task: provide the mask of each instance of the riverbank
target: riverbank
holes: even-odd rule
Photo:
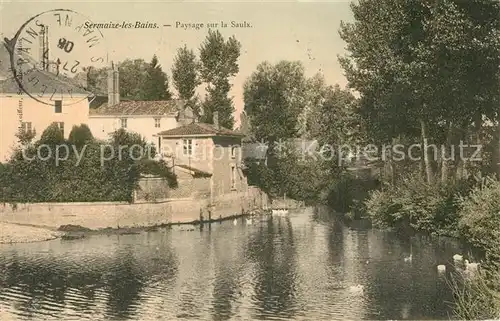
[[[234,193],[217,197],[211,205],[206,199],[197,200],[189,199],[174,199],[161,202],[143,202],[130,204],[126,203],[113,202],[73,203],[42,203],[8,204],[0,205],[0,223],[16,228],[3,228],[9,233],[3,233],[1,243],[17,243],[50,240],[59,237],[63,240],[71,240],[84,238],[90,235],[115,235],[138,234],[145,231],[154,231],[160,228],[168,228],[179,225],[183,230],[190,231],[227,220],[242,219],[250,215],[260,215],[271,214],[262,207],[277,208],[294,208],[301,207],[299,203],[292,200],[281,200],[268,204],[266,197],[257,188],[251,188],[245,193]]]
[[[268,202],[266,196],[259,189],[251,187],[244,192],[236,192],[217,196],[212,198],[185,198],[167,199],[162,201],[129,203],[119,202],[78,202],[56,203],[34,203],[0,204],[0,222],[47,227],[54,230],[62,226],[69,225],[81,226],[92,230],[130,228],[157,226],[172,223],[189,223],[197,220],[218,219],[226,218],[253,210],[257,208],[265,207]]]
[[[171,228],[175,226],[189,226],[189,228],[180,228],[186,231],[194,231],[195,227],[199,228],[208,224],[213,224],[227,220],[248,216],[248,214],[244,214],[215,220],[205,221],[201,225],[199,220],[189,222],[173,223],[169,223],[150,226],[146,226],[113,228],[91,229],[78,225],[65,225],[60,227],[55,231],[49,228],[40,226],[30,226],[22,224],[0,223],[0,228],[2,231],[0,235],[0,244],[29,243],[53,240],[59,238],[63,240],[71,240],[82,239],[94,235],[128,235],[139,234],[143,232],[154,232],[161,228]]]
[[[0,223],[0,244],[24,243],[39,242],[43,241],[52,240],[62,236],[63,234],[62,232],[54,231],[46,228],[29,226],[16,224],[6,223]]]
[[[155,225],[128,227],[91,229],[80,225],[74,225],[70,224],[61,226],[55,230],[50,227],[24,224],[8,223],[4,223],[0,222],[0,227],[2,230],[0,237],[0,244],[25,243],[52,240],[58,238],[65,240],[71,240],[82,239],[92,235],[126,235],[139,234],[143,232],[154,232],[161,228],[165,228],[170,229],[177,226],[184,231],[193,231],[197,229],[209,228],[211,224],[215,224],[234,219],[242,220],[250,216],[261,216],[270,214],[269,210],[254,210],[252,211],[230,216],[226,216],[215,219],[199,220],[180,222],[173,222]]]

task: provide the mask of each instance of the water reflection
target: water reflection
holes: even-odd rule
[[[122,236],[95,236],[84,240],[68,241],[55,240],[49,242],[0,246],[0,320],[47,320],[136,320],[153,319],[170,320],[183,319],[241,320],[258,319],[296,320],[381,319],[447,319],[450,308],[444,301],[453,299],[445,281],[437,275],[435,265],[446,263],[458,249],[453,242],[436,243],[426,238],[399,239],[392,234],[366,229],[352,229],[331,218],[330,212],[308,210],[292,214],[288,217],[272,218],[251,225],[226,223],[213,225],[210,229],[191,232],[169,230]],[[413,257],[412,263],[405,262],[403,258],[411,253]]]
[[[285,319],[291,319],[294,315],[295,303],[295,277],[297,276],[296,265],[296,250],[294,246],[294,237],[290,220],[286,219],[271,219],[263,225],[250,241],[248,247],[250,251],[249,259],[256,265],[255,293],[253,299],[256,304],[256,311],[253,317],[259,319],[263,319],[267,316],[271,315]]]
[[[131,248],[128,245],[122,252],[117,253],[111,263],[111,268],[107,274],[105,279],[106,287],[106,291],[109,295],[107,302],[107,315],[114,316],[119,319],[128,319],[133,313],[140,294],[144,286],[144,276],[141,272],[140,267],[138,267]]]

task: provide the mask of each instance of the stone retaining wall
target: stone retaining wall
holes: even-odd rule
[[[62,225],[72,224],[94,229],[134,227],[143,227],[169,223],[180,223],[198,220],[201,212],[206,220],[208,217],[208,212],[210,208],[212,218],[226,217],[241,214],[242,210],[247,211],[256,207],[260,204],[268,201],[265,197],[257,188],[251,188],[245,193],[233,193],[221,196],[213,200],[213,205],[209,206],[212,201],[208,198],[199,198],[173,199],[160,202],[143,202],[132,204],[116,202],[63,203],[34,203],[12,204],[0,204],[0,222],[41,226],[55,229]]]
[[[158,201],[168,199],[189,198],[193,197],[198,198],[207,198],[210,194],[210,178],[194,178],[190,175],[178,175],[178,187],[174,188],[170,188],[167,181],[163,178],[155,177],[145,177],[140,179],[138,189],[135,193],[134,199],[140,201]]]

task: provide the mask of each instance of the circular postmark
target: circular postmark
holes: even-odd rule
[[[10,49],[11,69],[14,78],[22,91],[40,103],[52,105],[57,101],[65,105],[71,105],[90,98],[95,97],[95,93],[89,91],[86,81],[86,72],[91,68],[98,68],[105,67],[107,63],[107,49],[103,40],[103,36],[98,28],[85,28],[91,23],[88,18],[74,11],[67,9],[56,9],[43,12],[31,18],[21,26],[12,40],[6,42]]]

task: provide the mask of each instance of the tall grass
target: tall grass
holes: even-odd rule
[[[448,283],[453,292],[454,300],[454,317],[463,320],[473,320],[500,319],[500,292],[498,287],[500,286],[500,272],[490,273],[484,270],[480,270],[472,276],[457,272],[453,273]]]

